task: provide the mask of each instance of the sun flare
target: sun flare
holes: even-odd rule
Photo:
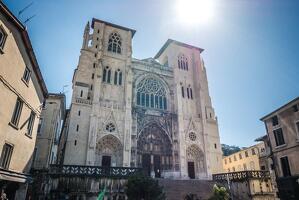
[[[176,9],[176,13],[177,11],[178,18],[182,23],[191,24],[207,23],[211,21],[211,20],[214,15],[214,7],[213,0],[177,0]]]

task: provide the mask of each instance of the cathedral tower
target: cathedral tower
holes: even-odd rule
[[[93,19],[91,26],[92,31],[90,34],[90,26],[88,22],[85,28],[81,53],[78,66],[74,73],[73,82],[73,93],[72,97],[70,119],[64,164],[84,165],[129,166],[130,162],[130,140],[131,118],[131,102],[132,84],[131,61],[132,48],[131,47],[132,40],[135,30],[130,29],[96,19]]]

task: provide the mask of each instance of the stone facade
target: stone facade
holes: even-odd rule
[[[17,20],[4,4],[0,0],[0,90],[1,92],[0,107],[0,195],[4,191],[9,199],[24,199],[26,194],[27,186],[27,182],[31,180],[29,173],[34,150],[36,136],[37,134],[38,119],[40,115],[42,103],[47,92],[38,64],[34,55],[27,31],[20,21]]]
[[[267,138],[261,139],[266,142],[269,147],[270,152],[268,155],[268,162],[271,168],[275,171],[277,184],[279,192],[279,199],[299,199],[299,186],[298,182],[299,178],[299,162],[298,158],[299,152],[299,97],[298,97],[291,101],[267,115],[260,119],[265,123],[267,134]]]
[[[172,40],[168,40],[155,57],[141,60],[132,58],[132,40],[135,30],[106,22],[93,18],[91,26],[87,24],[84,32],[83,43],[78,65],[73,77],[73,92],[69,118],[68,132],[63,161],[63,165],[75,165],[129,167],[143,167],[151,176],[187,179],[191,178],[204,179],[211,179],[211,174],[222,171],[222,155],[219,137],[217,121],[209,94],[206,70],[201,54],[203,49]]]
[[[256,170],[266,170],[266,165],[260,163],[260,158],[264,155],[265,151],[265,147],[264,143],[261,142],[253,146],[243,149],[240,151],[228,156],[223,157],[222,162],[223,160],[223,166],[224,172],[235,172],[239,171]]]
[[[46,98],[44,107],[42,111],[38,126],[37,135],[37,139],[35,147],[35,155],[32,168],[37,169],[47,169],[50,164],[56,164],[57,160],[58,143],[60,135],[61,128],[61,124],[64,118],[65,112],[65,94],[56,94],[50,93]]]

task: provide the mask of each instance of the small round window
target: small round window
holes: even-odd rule
[[[110,132],[114,132],[115,130],[115,125],[112,123],[108,123],[106,126],[106,131]]]
[[[189,138],[191,141],[195,141],[196,139],[196,134],[194,132],[190,132],[189,134]]]

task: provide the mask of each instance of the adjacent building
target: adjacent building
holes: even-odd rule
[[[247,148],[245,148],[240,151],[235,153],[228,156],[223,157],[222,161],[223,163],[223,168],[224,172],[235,172],[239,171],[256,170],[266,170],[266,166],[263,164],[261,165],[260,161],[260,157],[264,156],[265,151],[265,147],[263,142],[261,142],[257,144]]]
[[[260,120],[264,122],[266,128],[267,134],[267,138],[261,139],[268,144],[269,148],[269,152],[268,156],[269,160],[269,165],[275,172],[276,176],[276,180],[279,192],[279,199],[286,199],[290,200],[295,199],[299,199],[299,131],[299,96],[291,101],[270,113],[265,116]]]
[[[32,180],[29,174],[33,155],[38,126],[38,123],[44,98],[47,94],[47,90],[26,29],[22,23],[12,14],[4,4],[0,0],[0,91],[1,91],[0,106],[0,192],[5,194],[8,199],[25,199],[28,182]]]
[[[35,149],[35,155],[33,164],[32,168],[37,169],[48,169],[50,164],[56,164],[57,160],[58,147],[61,129],[62,124],[65,114],[66,107],[65,98],[65,94],[59,94],[49,93],[46,99],[38,124],[37,135],[37,139]]]
[[[278,190],[277,186],[276,177],[274,169],[274,167],[271,157],[270,159],[271,151],[270,144],[267,135],[265,135],[263,136],[258,138],[254,141],[260,142],[264,142],[265,147],[265,151],[261,154],[259,160],[260,166],[265,166],[265,170],[268,171],[269,171],[270,179],[271,177],[272,187],[273,191],[276,198],[276,199],[280,199],[278,197]]]
[[[275,200],[275,183],[273,187],[271,173],[265,160],[266,152],[265,144],[262,141],[250,147],[245,148],[235,153],[228,156],[223,157],[223,168],[225,173],[219,174],[214,174],[214,180],[224,181],[228,181],[230,185],[230,189],[233,199],[239,199],[246,200],[244,199],[269,200]]]

